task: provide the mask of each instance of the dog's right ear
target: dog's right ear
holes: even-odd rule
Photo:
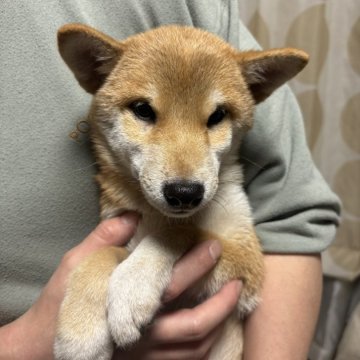
[[[124,49],[121,43],[110,37],[88,26],[80,24],[68,24],[61,27],[58,31],[58,43],[59,51],[62,57],[74,74],[81,86],[89,93],[94,94],[103,84],[105,80],[117,63]]]
[[[274,91],[279,87],[292,78],[305,67],[309,59],[308,54],[301,50],[292,48],[285,48],[281,49],[272,49],[264,51],[247,51],[238,53],[238,62],[241,67],[241,70],[250,91],[256,103],[259,103],[265,100]]]

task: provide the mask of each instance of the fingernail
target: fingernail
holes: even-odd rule
[[[120,216],[121,221],[126,225],[129,226],[137,226],[139,220],[139,216],[137,213],[133,212],[126,212]]]
[[[216,240],[212,242],[212,243],[209,247],[209,251],[210,255],[214,261],[215,263],[218,260],[222,252],[222,246],[220,242]]]

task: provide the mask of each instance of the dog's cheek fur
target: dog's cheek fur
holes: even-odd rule
[[[149,125],[140,121],[136,120],[130,113],[119,114],[117,125],[117,130],[120,147],[124,152],[124,155],[132,172],[132,174],[135,179],[139,179],[145,160],[144,155],[146,149],[144,145],[146,141],[146,137],[150,130]]]
[[[208,134],[209,139],[209,143],[211,151],[218,160],[219,165],[222,160],[224,155],[226,155],[230,150],[232,144],[233,136],[233,132],[238,130],[237,129],[233,129],[232,125],[229,120],[218,125],[213,129],[209,129]]]
[[[104,122],[97,125],[98,130],[103,136],[105,148],[112,150],[110,151],[104,151],[114,158],[113,164],[115,168],[117,164],[122,168],[124,166],[129,169],[132,175],[136,179],[138,179],[144,161],[143,157],[144,147],[144,140],[148,131],[146,124],[136,120],[128,111],[121,111],[115,108],[110,116]]]

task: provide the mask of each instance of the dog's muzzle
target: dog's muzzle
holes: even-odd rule
[[[178,181],[165,184],[163,188],[163,193],[167,203],[171,208],[175,212],[185,212],[193,209],[200,205],[203,199],[204,195],[205,189],[203,184],[196,182],[182,181]]]

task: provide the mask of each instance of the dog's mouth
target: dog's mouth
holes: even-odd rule
[[[175,217],[183,218],[184,217],[188,217],[192,215],[197,209],[196,210],[192,209],[194,210],[172,210],[168,212],[167,213],[168,216]]]

